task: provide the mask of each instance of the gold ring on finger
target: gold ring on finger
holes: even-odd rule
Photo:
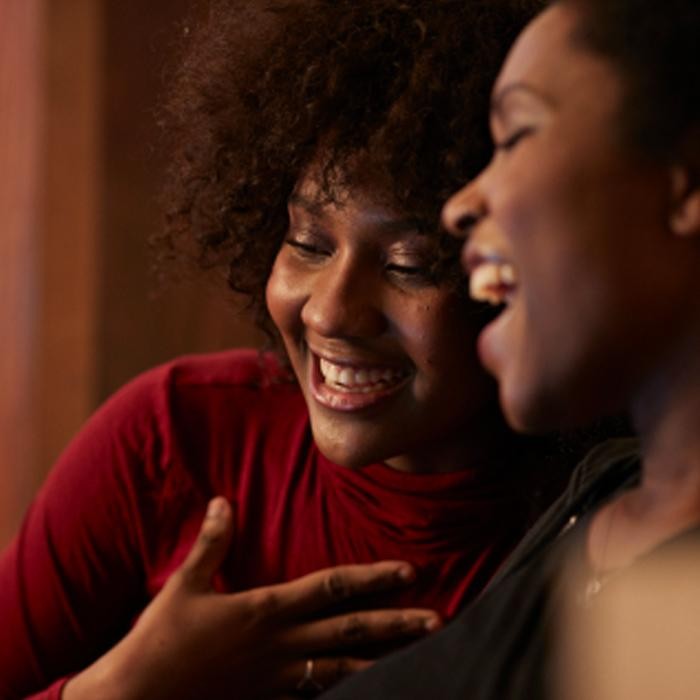
[[[324,690],[324,686],[313,677],[314,667],[314,660],[310,658],[306,660],[303,675],[296,687],[296,690],[307,696],[312,697]]]

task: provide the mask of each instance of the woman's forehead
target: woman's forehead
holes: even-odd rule
[[[544,11],[528,24],[516,41],[509,53],[495,85],[494,93],[513,83],[527,81],[537,87],[538,83],[551,84],[563,72],[559,61],[572,50],[570,40],[571,34],[575,24],[575,14],[568,4],[557,3]]]
[[[555,109],[582,110],[587,111],[594,102],[614,106],[622,93],[621,76],[612,63],[603,56],[587,49],[575,39],[578,22],[578,11],[571,2],[559,2],[544,11],[528,25],[516,42],[508,56],[494,88],[492,104],[498,104],[500,96],[512,90],[515,85],[524,87]]]

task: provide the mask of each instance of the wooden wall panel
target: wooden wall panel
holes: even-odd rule
[[[180,20],[198,3],[193,0],[59,0],[0,0],[0,283],[0,548],[4,545],[33,494],[62,448],[102,400],[139,371],[179,354],[260,343],[261,338],[249,322],[233,313],[229,292],[190,285],[170,287],[156,297],[147,240],[161,223],[157,194],[167,154],[160,152],[155,112],[162,90],[163,70],[178,39]]]
[[[38,380],[37,423],[39,435],[36,470],[44,473],[93,408],[95,399],[96,355],[96,332],[99,249],[98,225],[102,189],[101,158],[101,114],[100,91],[102,53],[100,3],[93,0],[47,0],[46,65],[46,139],[43,154],[43,176],[45,180],[39,266],[41,281]]]
[[[33,373],[33,352],[35,345],[37,294],[37,277],[35,257],[38,241],[37,203],[39,196],[39,175],[41,143],[41,78],[42,0],[3,0],[0,4],[0,547],[6,542],[36,484],[36,479],[31,470],[35,432],[32,409]]]

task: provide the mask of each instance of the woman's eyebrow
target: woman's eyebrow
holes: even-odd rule
[[[492,117],[502,117],[506,109],[507,100],[512,99],[511,94],[517,96],[521,94],[528,98],[533,98],[537,101],[551,107],[554,106],[552,99],[530,84],[518,81],[508,84],[493,93],[490,103],[490,109]]]

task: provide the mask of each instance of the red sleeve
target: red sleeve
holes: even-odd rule
[[[144,554],[148,549],[141,524],[144,510],[153,507],[148,495],[157,491],[155,483],[164,446],[159,441],[156,373],[151,372],[126,387],[96,413],[58,461],[26,515],[21,530],[0,559],[0,698],[7,700],[26,697],[59,698],[63,681],[55,682],[86,667],[121,639],[147,601],[143,583]]]
[[[25,700],[61,700],[63,688],[71,676],[69,676],[54,683],[49,687],[44,690],[27,697]]]

